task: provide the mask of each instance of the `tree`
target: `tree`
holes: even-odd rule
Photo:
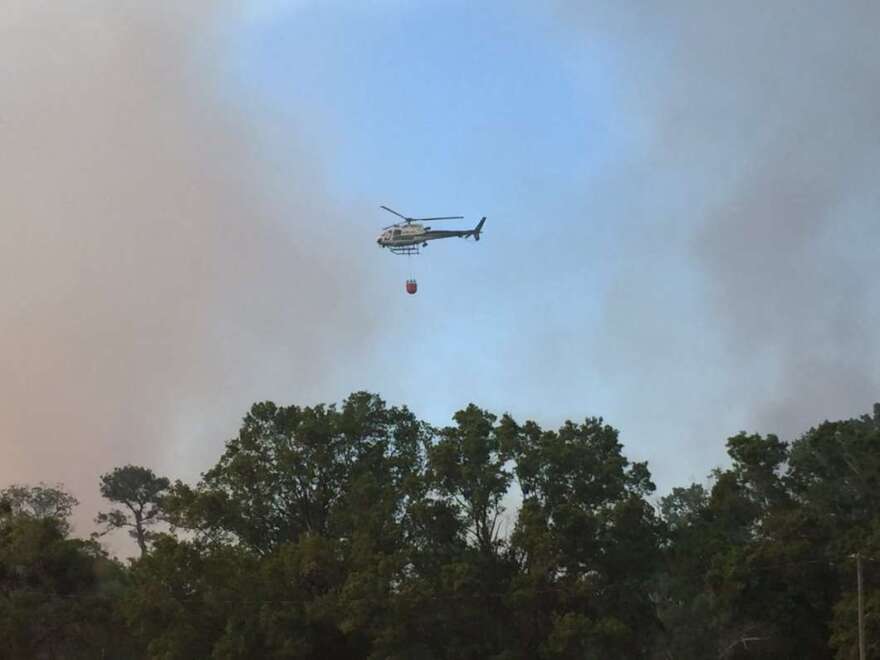
[[[61,485],[51,486],[41,483],[35,486],[19,485],[12,485],[0,491],[0,502],[9,513],[18,516],[24,516],[37,519],[54,519],[63,533],[67,534],[70,530],[69,519],[74,509],[79,503],[75,497],[65,491]]]
[[[61,658],[80,659],[102,657],[109,648],[119,659],[140,657],[118,615],[116,595],[126,587],[123,567],[107,557],[96,543],[68,537],[69,527],[65,516],[74,498],[57,488],[48,497],[46,487],[17,486],[4,491],[5,496],[12,494],[13,507],[8,498],[0,509],[0,637],[3,645],[0,656],[14,658]],[[38,494],[34,501],[47,506],[35,509],[29,505],[29,494]]]
[[[164,477],[157,477],[151,469],[127,464],[101,476],[100,481],[100,490],[102,495],[112,502],[123,505],[129,512],[117,509],[99,513],[95,521],[105,529],[97,535],[102,535],[116,529],[129,528],[129,535],[136,540],[142,557],[146,555],[150,533],[149,528],[159,522],[161,498],[171,483]]]
[[[107,557],[96,542],[69,538],[68,516],[76,501],[59,488],[15,486],[0,491],[0,636],[10,657],[99,657],[109,648],[114,657],[311,658],[416,660],[537,658],[541,660],[695,657],[828,660],[854,657],[857,639],[853,552],[862,554],[869,641],[880,635],[880,562],[880,415],[820,424],[789,444],[774,436],[740,433],[727,441],[730,466],[713,471],[711,485],[676,488],[655,507],[647,501],[654,489],[647,464],[627,460],[616,430],[597,417],[547,430],[470,405],[454,414],[452,425],[436,430],[402,407],[389,407],[376,395],[357,391],[340,404],[305,407],[255,403],[216,464],[193,486],[160,478],[145,468],[123,466],[101,477],[101,493],[121,506],[98,517],[107,530],[127,526],[141,547],[141,558],[125,567]],[[517,484],[524,497],[511,535],[500,529],[504,506]],[[154,531],[159,517],[170,525],[168,534]]]
[[[345,400],[340,411],[335,406],[285,407],[269,402],[254,404],[244,419],[238,436],[227,442],[225,452],[195,488],[176,483],[166,503],[173,525],[196,532],[203,540],[236,541],[264,556],[285,543],[298,542],[303,535],[339,536],[352,541],[370,527],[370,536],[386,548],[402,543],[403,519],[407,508],[424,493],[424,448],[430,436],[430,429],[405,408],[390,408],[376,395],[358,391]]]
[[[423,547],[427,483],[425,479],[426,447],[433,432],[405,408],[389,407],[375,394],[356,392],[341,405],[286,406],[265,402],[252,405],[237,436],[228,442],[221,458],[195,487],[176,482],[164,504],[172,526],[190,531],[195,541],[184,554],[178,547],[172,557],[189,555],[194,547],[198,556],[223,557],[234,547],[258,564],[249,595],[267,602],[286,602],[284,609],[256,605],[251,617],[235,616],[236,641],[226,636],[214,640],[215,648],[249,648],[245,656],[287,655],[307,657],[322,648],[338,657],[366,657],[372,647],[397,648],[398,623],[396,593],[402,591],[417,562],[413,549]],[[163,539],[160,556],[151,557],[145,566],[157,567],[160,559],[170,559],[169,547]],[[171,566],[165,566],[163,579],[177,579]],[[154,581],[144,581],[145,590]]]
[[[451,503],[464,515],[465,527],[470,539],[485,556],[494,556],[498,552],[500,524],[504,510],[501,501],[508,492],[513,475],[506,465],[511,458],[510,443],[504,439],[516,430],[513,420],[506,416],[497,427],[496,416],[472,404],[453,415],[457,426],[441,429],[439,441],[429,450],[429,465],[431,484],[441,496],[449,498]]]
[[[144,657],[175,659],[221,657],[269,657],[265,650],[254,638],[260,622],[262,608],[273,609],[273,604],[262,601],[264,594],[257,579],[257,564],[253,555],[240,547],[213,545],[209,547],[197,542],[179,540],[165,534],[156,534],[149,554],[133,564],[130,569],[131,586],[123,596],[121,610],[129,628],[146,650]],[[216,653],[221,648],[225,648],[227,653]]]
[[[660,503],[660,513],[670,532],[687,529],[691,525],[700,520],[705,514],[708,504],[708,495],[705,488],[699,484],[692,484],[688,487],[674,487],[669,495],[661,498]]]
[[[811,522],[810,531],[814,534],[817,527],[824,532],[821,542],[813,545],[813,553],[822,557],[836,579],[830,579],[825,582],[823,615],[831,622],[831,641],[839,659],[857,657],[857,618],[855,614],[856,596],[853,555],[858,553],[870,559],[865,564],[865,606],[869,645],[868,656],[874,658],[878,631],[876,612],[880,611],[880,600],[877,596],[878,580],[875,560],[880,554],[880,431],[880,404],[875,404],[873,414],[834,422],[826,421],[805,433],[792,444],[789,459],[789,482],[792,493]],[[833,606],[833,620],[830,614]]]
[[[505,539],[501,532],[502,502],[511,484],[509,432],[516,427],[506,415],[498,424],[496,416],[472,404],[453,415],[454,425],[437,430],[435,442],[428,448],[428,466],[422,478],[427,487],[408,509],[404,523],[413,529],[409,547],[403,551],[407,560],[402,586],[390,599],[394,618],[389,618],[384,637],[392,642],[383,645],[376,657],[419,658],[496,658],[509,642],[509,611],[503,602],[516,566],[510,560]]]
[[[659,612],[666,626],[663,650],[674,655],[704,656],[713,651],[722,657],[791,658],[830,658],[829,625],[839,588],[834,567],[834,511],[838,504],[827,501],[839,490],[839,484],[828,480],[834,470],[817,474],[819,469],[845,470],[846,438],[836,428],[831,440],[813,430],[790,445],[773,436],[741,433],[728,439],[727,446],[732,462],[730,469],[714,471],[712,490],[706,498],[701,487],[676,490],[660,504],[668,529],[664,568],[658,579]],[[847,494],[839,504],[851,505],[852,498]],[[868,456],[862,455],[866,467],[871,464]]]
[[[727,443],[728,453],[733,462],[733,471],[740,483],[747,488],[750,498],[757,502],[762,508],[784,506],[788,504],[788,495],[782,475],[783,467],[788,457],[788,445],[772,434],[766,435],[740,433],[728,439]]]
[[[617,431],[599,418],[588,418],[581,424],[567,422],[557,431],[543,431],[534,421],[525,423],[515,441],[516,474],[525,499],[511,541],[522,568],[509,598],[516,602],[517,628],[523,631],[521,654],[528,657],[567,658],[583,657],[620,658],[646,657],[659,626],[650,596],[651,581],[659,564],[660,523],[644,497],[655,489],[645,463],[630,463],[623,455]]]

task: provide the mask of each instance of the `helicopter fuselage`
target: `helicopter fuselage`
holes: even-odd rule
[[[484,219],[474,229],[462,230],[433,230],[429,227],[416,223],[402,223],[388,227],[377,237],[377,244],[381,247],[385,247],[393,249],[420,245],[432,240],[454,237],[466,238],[471,236],[478,240]]]
[[[377,244],[383,247],[403,247],[417,245],[433,240],[450,237],[465,236],[472,234],[474,230],[432,230],[419,224],[409,224],[407,225],[395,225],[383,231],[377,239]]]

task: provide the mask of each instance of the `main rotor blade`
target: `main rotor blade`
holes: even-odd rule
[[[449,220],[464,219],[464,216],[448,216],[446,217],[440,217],[418,218],[413,218],[409,220],[412,220],[421,222],[424,221]]]
[[[413,220],[411,218],[407,218],[407,217],[388,207],[383,205],[379,207],[405,220],[409,221]]]

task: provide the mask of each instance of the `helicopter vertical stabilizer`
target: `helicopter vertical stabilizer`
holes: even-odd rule
[[[473,231],[474,239],[479,242],[480,239],[480,233],[486,219],[485,215],[480,221]]]

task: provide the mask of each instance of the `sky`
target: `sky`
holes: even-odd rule
[[[440,426],[469,402],[550,427],[595,414],[619,429],[629,458],[649,461],[660,495],[725,463],[724,440],[742,429],[793,439],[819,421],[865,414],[880,397],[880,257],[880,42],[876,38],[880,7],[875,1],[739,3],[508,2],[240,0],[138,3],[131,0],[11,0],[0,6],[0,479],[0,483],[62,483],[81,500],[75,529],[86,534],[99,507],[98,475],[130,462],[191,482],[212,465],[253,401],[307,404],[340,401],[351,391],[368,389]],[[375,235],[392,220],[381,203],[410,215],[465,215],[462,227],[488,216],[482,241],[438,241],[411,259],[378,249]],[[419,280],[418,295],[403,292],[409,276]]]

